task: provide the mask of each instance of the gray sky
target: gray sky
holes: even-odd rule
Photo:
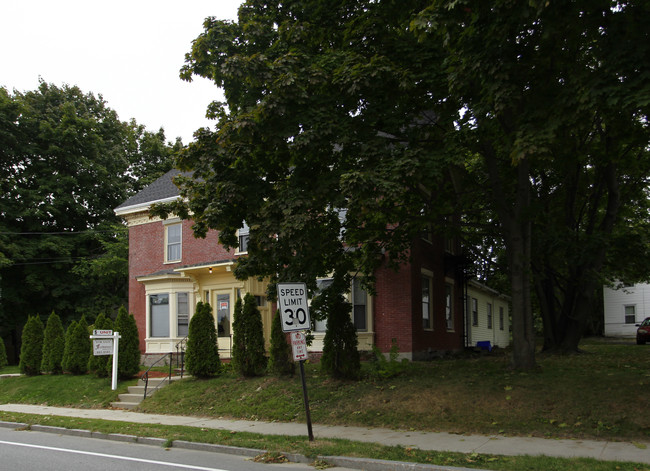
[[[191,141],[194,130],[213,123],[205,118],[205,109],[212,100],[221,99],[222,93],[212,82],[197,78],[190,83],[181,80],[178,75],[186,53],[190,51],[191,43],[203,30],[202,24],[205,17],[214,16],[220,19],[236,19],[237,8],[244,0],[109,0],[1,0],[0,5],[0,87],[22,92],[37,89],[39,76],[47,83],[77,85],[85,92],[100,93],[123,122],[134,118],[152,132],[164,127],[167,139],[172,141],[179,135],[186,144]]]

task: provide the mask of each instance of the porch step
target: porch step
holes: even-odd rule
[[[134,409],[141,403],[144,397],[145,383],[141,378],[136,385],[128,387],[128,393],[118,394],[118,401],[111,402],[111,407],[122,409]],[[161,388],[169,384],[168,377],[164,377],[162,378],[150,378],[148,382],[147,391],[147,397],[149,397]],[[172,376],[170,381],[176,381],[182,378],[179,376]],[[186,374],[184,378],[188,377]]]

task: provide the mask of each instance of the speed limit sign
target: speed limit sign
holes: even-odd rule
[[[280,315],[283,332],[290,332],[310,329],[311,325],[307,300],[307,291],[305,283],[278,283],[277,289],[278,297],[278,307],[280,310]]]

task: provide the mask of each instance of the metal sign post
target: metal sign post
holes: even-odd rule
[[[277,287],[278,299],[278,306],[280,313],[281,323],[283,332],[290,332],[293,356],[294,361],[299,361],[308,432],[309,441],[314,441],[306,382],[304,370],[304,361],[308,358],[304,330],[308,330],[311,326],[307,296],[307,291],[305,283],[278,283]]]
[[[307,391],[304,369],[304,361],[308,358],[305,335],[302,331],[290,332],[294,362],[295,361],[299,361],[305,408],[308,431],[308,436],[310,441],[314,440],[310,413],[309,402]]]
[[[300,360],[299,365],[300,363],[301,381],[302,379],[303,396],[305,407],[306,416],[308,432],[308,437],[309,441],[314,441],[314,438],[310,413],[309,401],[308,396],[306,384],[304,368],[304,360]]]

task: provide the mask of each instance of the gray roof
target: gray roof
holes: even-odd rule
[[[173,178],[178,175],[188,176],[192,175],[192,172],[182,172],[176,169],[172,169],[136,194],[115,208],[115,211],[122,210],[129,207],[145,205],[149,203],[179,196],[179,188],[173,183]]]

